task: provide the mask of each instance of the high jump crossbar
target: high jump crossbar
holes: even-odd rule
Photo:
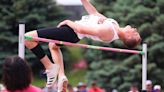
[[[25,28],[25,24],[21,23],[20,25],[19,23],[19,52],[18,52],[20,57],[24,58],[25,53],[24,44],[24,39],[29,40],[33,40],[46,42],[50,42],[60,44],[71,46],[86,48],[96,49],[101,50],[109,51],[118,52],[127,53],[138,54],[142,55],[142,92],[147,92],[146,89],[147,72],[147,45],[145,42],[142,46],[142,51],[132,50],[123,49],[115,48],[104,47],[89,45],[82,44],[78,44],[67,42],[60,41],[48,39],[36,37],[26,36],[24,38]]]
[[[25,36],[25,39],[28,40],[32,40],[44,42],[50,42],[63,45],[71,46],[78,47],[87,48],[101,50],[109,51],[118,52],[127,53],[140,54],[144,54],[144,52],[143,51],[131,50],[124,49],[114,48],[104,47],[91,45],[81,44],[74,43],[61,41],[48,39],[44,38],[36,37],[29,36]]]

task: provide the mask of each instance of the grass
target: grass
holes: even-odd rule
[[[34,85],[42,88],[43,87],[45,86],[46,80],[42,78],[40,78],[37,76],[35,76],[32,83]]]
[[[86,82],[86,77],[85,79],[86,74],[86,70],[79,70],[75,71],[67,72],[66,74],[70,84],[74,86],[77,86],[79,82]],[[35,76],[33,80],[32,84],[39,87],[44,87],[46,82],[46,80],[42,78],[40,78],[37,76]]]
[[[78,71],[74,71],[66,74],[69,80],[69,83],[74,86],[78,86],[76,85],[80,82],[84,82],[85,84],[86,80],[86,76],[85,78],[86,74],[86,70],[76,70]]]

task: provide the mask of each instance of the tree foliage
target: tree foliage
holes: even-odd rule
[[[131,25],[137,28],[142,38],[142,41],[147,43],[148,45],[148,79],[152,80],[154,84],[158,84],[164,87],[164,80],[162,76],[164,76],[164,72],[162,71],[164,68],[164,49],[163,51],[164,45],[164,26],[163,28],[164,22],[164,1],[162,0],[104,0],[100,4],[100,0],[94,0],[93,2],[96,7],[100,12],[109,17],[113,18],[119,22],[120,26],[125,26],[130,24]],[[119,90],[119,92],[127,92],[133,83],[137,84],[140,89],[141,89],[142,72],[141,71],[142,67],[141,62],[141,56],[139,55],[135,55],[122,53],[108,52],[100,51],[97,53],[96,51],[92,51],[88,50],[85,55],[90,63],[89,71],[87,75],[89,81],[96,80],[99,82],[102,87],[110,87],[115,88]],[[112,47],[116,47],[125,48],[120,41],[115,41],[108,46]],[[97,43],[96,44],[104,46],[108,45],[107,44]],[[139,46],[135,49],[143,49],[141,48],[143,47]],[[96,54],[96,59],[95,57]]]
[[[19,21],[25,21],[26,25],[26,32],[32,30],[39,28],[51,26],[56,26],[57,23],[62,20],[67,16],[67,13],[63,11],[62,7],[56,4],[55,0],[0,0],[0,44],[1,42],[0,49],[0,61],[2,61],[3,61],[6,56],[15,55],[17,55],[18,51],[18,27]],[[27,50],[26,58],[30,60],[28,61],[33,61],[34,64],[36,60],[35,58],[34,60],[34,55],[30,52],[29,54],[29,50]],[[3,62],[0,62],[1,63]]]

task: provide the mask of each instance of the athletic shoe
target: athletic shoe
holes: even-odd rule
[[[66,92],[67,88],[68,80],[66,76],[63,76],[59,78],[58,81],[58,91],[56,92]]]
[[[58,72],[59,74],[59,69],[60,69],[59,65],[55,64],[53,64],[52,68],[48,70],[47,69],[45,73],[47,74],[47,80],[46,87],[52,87],[55,82],[57,78]]]

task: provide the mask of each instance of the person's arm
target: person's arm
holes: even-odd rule
[[[81,0],[82,3],[84,7],[88,13],[89,14],[93,14],[99,16],[103,18],[107,18],[105,16],[98,12],[94,6],[88,1],[90,0]]]
[[[59,27],[63,25],[67,25],[73,29],[74,31],[82,34],[86,34],[96,36],[100,38],[105,41],[105,40],[109,40],[111,37],[112,36],[113,38],[113,31],[109,31],[112,30],[108,24],[99,24],[98,26],[92,27],[88,27],[81,25],[78,24],[74,22],[69,20],[66,20],[62,22],[57,26]]]
[[[98,32],[96,28],[88,27],[85,26],[85,27],[82,25],[80,25],[70,20],[64,20],[62,23],[61,21],[57,27],[59,27],[63,25],[68,25],[70,27],[76,32],[83,34],[85,34],[97,36],[98,34]]]

